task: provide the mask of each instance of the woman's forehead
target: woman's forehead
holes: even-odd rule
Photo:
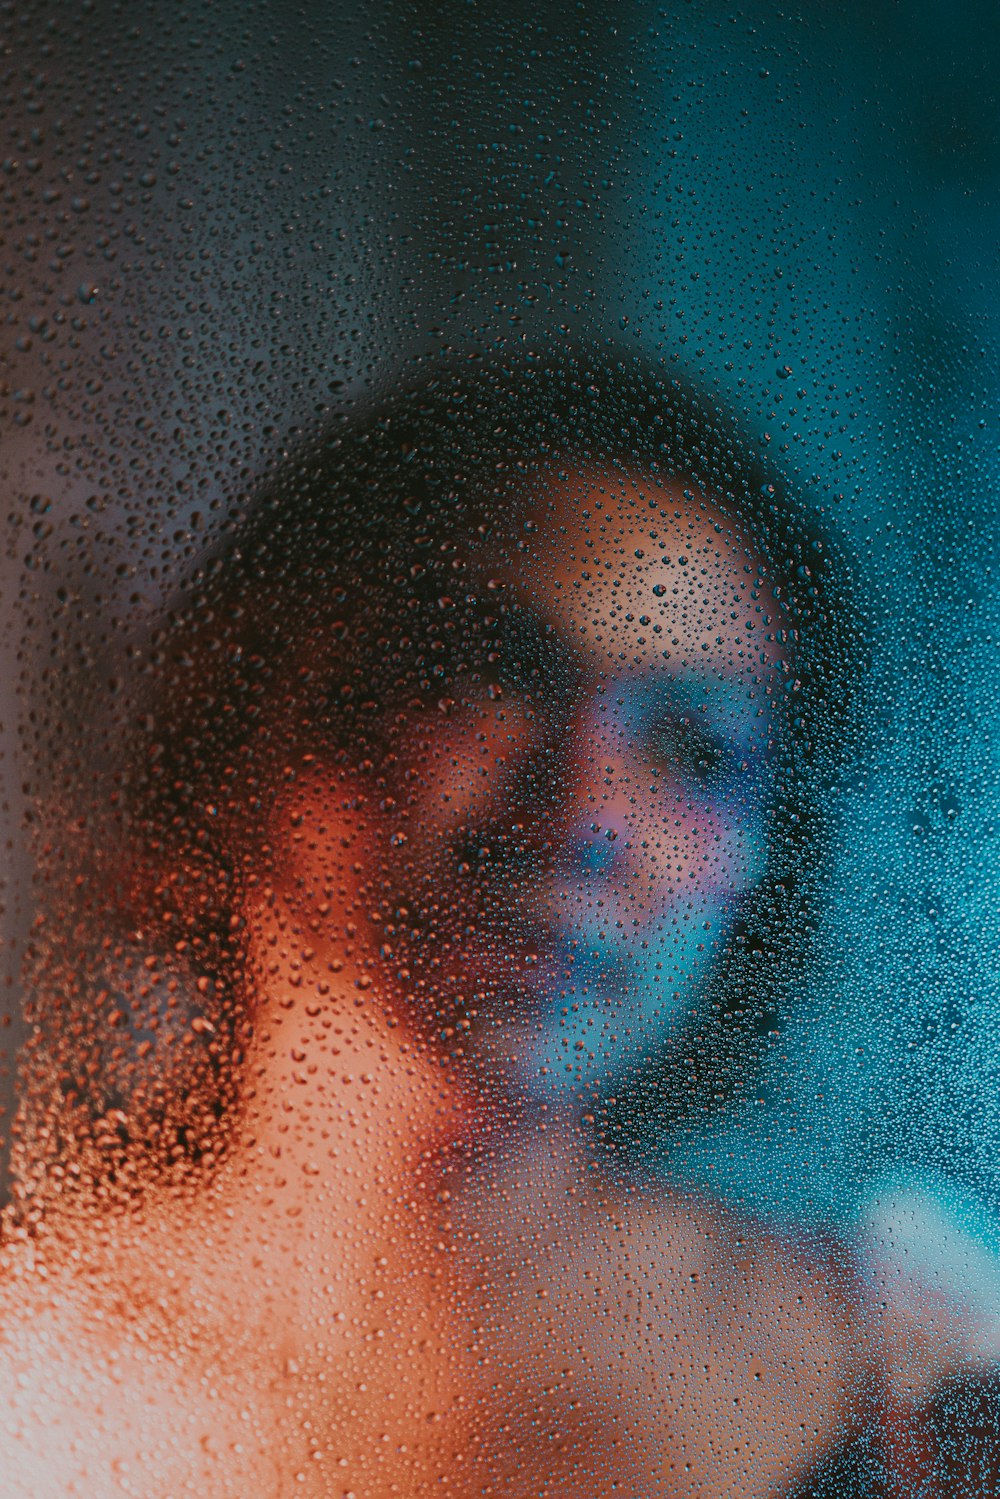
[[[772,587],[776,581],[762,556],[735,523],[684,479],[625,472],[610,476],[584,470],[562,473],[538,495],[526,518],[525,536],[510,567],[510,581],[522,599],[580,646],[605,653],[614,661],[664,662],[681,671],[697,666],[741,672],[745,663],[777,660],[780,654],[774,635],[785,622]]]

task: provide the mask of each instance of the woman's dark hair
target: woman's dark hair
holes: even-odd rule
[[[700,1106],[745,1076],[754,1044],[776,1024],[789,974],[801,966],[826,834],[823,791],[848,751],[860,642],[852,624],[845,558],[830,534],[812,525],[803,496],[789,497],[720,403],[643,361],[613,350],[579,349],[554,356],[477,357],[420,372],[385,393],[362,399],[272,465],[243,524],[201,563],[152,638],[138,644],[144,680],[116,803],[118,862],[136,871],[131,886],[144,894],[143,941],[180,954],[201,979],[207,1023],[216,1037],[233,1021],[228,975],[239,962],[239,892],[256,859],[270,799],[309,754],[345,753],[377,763],[394,708],[430,712],[449,692],[507,605],[489,575],[524,539],[530,500],[567,465],[599,475],[625,471],[682,480],[752,544],[780,601],[792,671],[780,732],[778,792],[768,869],[728,947],[721,974],[669,1056],[650,1059],[649,1080],[660,1118]]]
[[[429,373],[381,398],[362,400],[330,428],[280,460],[238,535],[199,568],[153,643],[156,660],[144,741],[135,745],[130,800],[143,837],[159,839],[180,813],[182,830],[210,804],[216,817],[228,781],[254,785],[274,753],[333,739],[357,745],[395,693],[440,696],[432,648],[446,638],[449,662],[461,653],[463,630],[480,608],[483,566],[517,547],[529,502],[566,463],[601,474],[619,469],[682,477],[750,539],[777,585],[795,667],[785,739],[789,788],[807,783],[818,747],[847,741],[860,642],[852,626],[844,555],[811,521],[802,495],[790,500],[779,480],[756,459],[737,424],[714,402],[637,359],[590,351],[553,359],[471,360]],[[800,815],[785,831],[794,844],[808,843]]]

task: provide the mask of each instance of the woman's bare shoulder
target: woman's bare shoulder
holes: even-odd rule
[[[222,1453],[233,1424],[227,1402],[198,1388],[183,1365],[160,1348],[130,1336],[115,1295],[95,1296],[93,1286],[75,1286],[71,1268],[56,1269],[21,1259],[0,1280],[0,1465],[3,1499],[114,1499],[158,1493],[211,1496],[224,1492],[215,1469],[222,1461],[228,1483],[240,1464],[230,1451]],[[243,1473],[244,1493],[254,1495],[259,1474]]]
[[[75,1305],[43,1276],[34,1274],[29,1262],[11,1263],[8,1256],[0,1282],[0,1469],[3,1473],[3,1491],[7,1499],[61,1499],[65,1496],[115,1494],[109,1471],[102,1478],[93,1461],[102,1448],[92,1395],[96,1373]]]

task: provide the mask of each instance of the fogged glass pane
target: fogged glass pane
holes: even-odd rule
[[[0,1435],[5,1491],[15,1496],[707,1496],[986,1496],[996,1491],[1000,1269],[995,1037],[994,475],[996,117],[992,18],[937,9],[633,7],[613,17],[581,5],[241,7],[40,7],[10,15],[3,150],[4,421],[4,1178]]]

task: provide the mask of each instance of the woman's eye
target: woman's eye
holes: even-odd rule
[[[499,664],[498,679],[502,685],[513,691],[525,693],[537,688],[540,674],[537,666],[512,652],[504,656]]]
[[[506,689],[540,704],[568,700],[578,685],[578,670],[574,661],[559,644],[542,622],[529,615],[515,615],[507,624],[494,667],[501,683]]]
[[[685,717],[658,722],[649,732],[646,741],[650,759],[658,767],[704,783],[714,780],[727,768],[728,758],[725,749],[706,735],[701,729]]]

